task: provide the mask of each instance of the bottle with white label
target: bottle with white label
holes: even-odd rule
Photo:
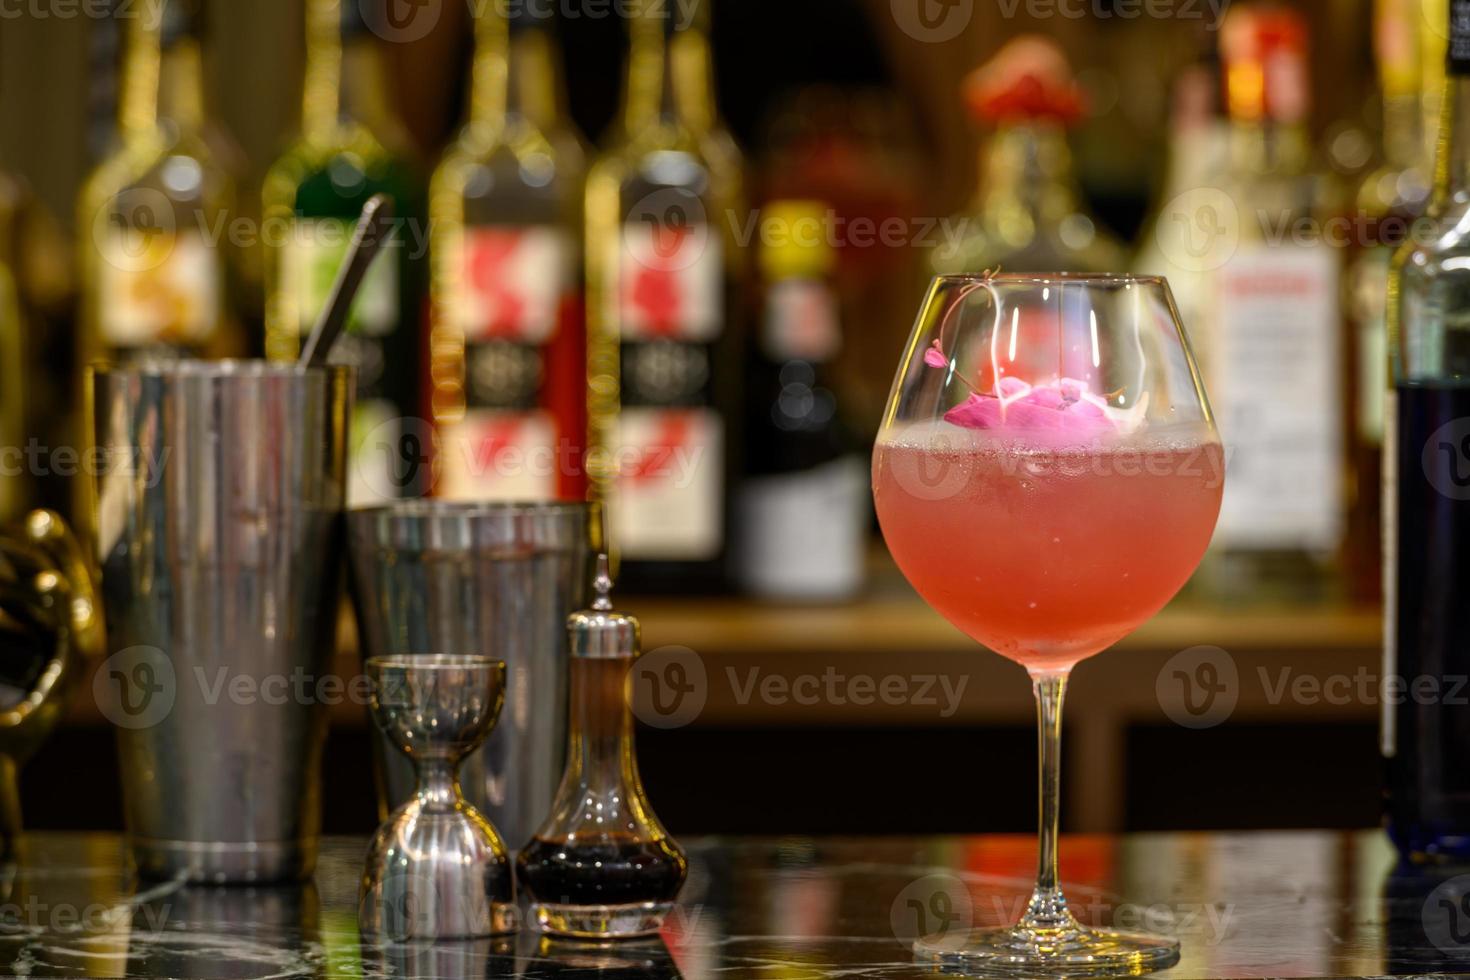
[[[580,298],[584,156],[582,141],[563,109],[560,59],[549,6],[486,3],[476,13],[477,36],[469,122],[438,168],[430,188],[433,267],[429,347],[432,409],[438,437],[437,495],[456,500],[581,500],[585,495],[586,347]]]
[[[620,580],[629,589],[683,592],[724,590],[728,583],[730,502],[727,493],[738,467],[743,356],[735,309],[741,272],[735,231],[741,224],[741,159],[715,110],[708,24],[709,2],[682,4],[669,0],[637,0],[630,23],[631,46],[624,104],[611,142],[589,173],[587,193],[590,448],[587,462],[594,496],[606,501],[610,541],[621,566]]]
[[[266,354],[273,360],[293,360],[324,306],[344,257],[361,207],[377,193],[393,198],[398,231],[369,270],[331,357],[334,363],[352,364],[356,372],[356,404],[351,425],[348,503],[363,505],[422,495],[432,482],[433,434],[420,392],[428,245],[420,173],[401,123],[391,106],[387,72],[378,43],[389,9],[384,0],[307,0],[305,77],[301,135],[267,173],[263,196],[266,296]]]
[[[742,589],[759,597],[786,600],[838,600],[852,597],[862,585],[869,512],[869,473],[861,444],[842,418],[832,366],[843,343],[838,297],[832,280],[836,259],[828,234],[830,207],[816,200],[775,200],[760,209],[761,314],[747,364],[746,469],[738,494],[737,572]]]
[[[90,176],[79,198],[78,230],[82,275],[80,356],[83,364],[97,358],[116,360],[151,357],[244,355],[249,350],[229,300],[240,251],[228,232],[235,216],[235,184],[228,167],[233,145],[205,119],[202,47],[203,25],[201,0],[166,0],[155,16],[127,16],[117,147]]]
[[[1210,314],[1192,331],[1228,455],[1224,501],[1211,552],[1201,567],[1202,584],[1223,598],[1262,594],[1313,599],[1338,589],[1345,527],[1344,484],[1343,323],[1340,297],[1342,252],[1323,235],[1332,211],[1330,183],[1314,168],[1308,133],[1307,26],[1300,14],[1286,7],[1236,5],[1229,10],[1220,38],[1230,124],[1227,172],[1215,211],[1213,254],[1220,262],[1212,271]]]

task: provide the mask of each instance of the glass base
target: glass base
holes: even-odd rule
[[[1177,939],[1150,934],[1085,928],[1074,921],[1059,928],[1040,929],[1023,925],[970,931],[917,939],[913,947],[916,957],[935,963],[941,971],[981,977],[1066,977],[1138,976],[1167,968],[1179,962],[1180,949]]]
[[[532,903],[531,911],[540,931],[552,935],[587,940],[601,940],[642,938],[657,934],[673,906],[672,902],[648,902],[613,905],[592,905],[588,906],[542,903]]]

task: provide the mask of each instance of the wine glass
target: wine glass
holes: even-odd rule
[[[1069,669],[1127,635],[1163,607],[1193,573],[1212,535],[1223,492],[1223,454],[1203,386],[1167,283],[1161,278],[1120,275],[988,275],[939,277],[931,286],[901,360],[876,446],[872,471],[875,503],[885,539],[901,571],[934,609],[977,642],[1025,667],[1032,677],[1039,718],[1040,839],[1038,880],[1024,915],[1015,926],[916,940],[915,954],[974,974],[1046,976],[1138,975],[1174,964],[1179,943],[1167,937],[1088,928],[1069,912],[1057,875],[1060,719]]]

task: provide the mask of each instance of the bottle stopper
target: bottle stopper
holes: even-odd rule
[[[600,554],[597,560],[597,570],[593,583],[594,599],[590,608],[572,614],[568,620],[569,648],[572,657],[594,659],[635,659],[640,653],[641,628],[637,618],[614,609],[610,594],[613,586],[608,555]]]

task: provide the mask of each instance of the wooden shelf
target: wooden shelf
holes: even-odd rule
[[[980,648],[911,593],[891,589],[848,604],[833,606],[794,606],[735,599],[628,598],[619,604],[642,620],[646,652],[674,645],[694,651],[708,670],[748,672],[752,668],[790,673],[822,671],[830,667],[849,673],[963,673],[971,678],[964,709],[957,720],[975,721],[1004,706],[1016,706],[1018,718],[1029,717],[1029,704],[1014,697],[1024,686],[1024,674],[1012,664]],[[1153,679],[1147,676],[1176,652],[1200,645],[1218,646],[1239,662],[1253,664],[1328,664],[1339,670],[1376,669],[1381,640],[1381,614],[1375,609],[1330,607],[1249,607],[1222,609],[1181,600],[1110,650],[1079,667],[1079,675],[1097,675],[1105,686],[1125,691],[1132,684],[1153,699]],[[337,673],[347,678],[361,672],[356,630],[350,609],[344,606],[338,640]],[[792,713],[722,703],[716,697],[704,720],[767,723]],[[75,724],[99,724],[103,721],[91,696],[91,672],[82,681],[68,717]],[[852,720],[856,713],[826,710],[800,713],[807,724]],[[334,724],[362,724],[362,714],[354,705],[333,710]],[[900,718],[881,710],[860,713],[865,720],[886,724]],[[977,691],[977,686],[1005,692],[994,698]]]
[[[702,679],[694,725],[725,728],[896,727],[951,729],[991,726],[1030,726],[1034,709],[1025,672],[1012,662],[983,651],[934,613],[904,585],[880,580],[863,600],[840,606],[787,606],[736,599],[624,598],[619,604],[642,619],[647,652],[674,645],[692,650]],[[1373,698],[1341,693],[1344,680],[1378,676],[1381,626],[1377,610],[1328,607],[1209,607],[1181,599],[1112,650],[1079,665],[1067,699],[1068,791],[1081,826],[1108,829],[1121,825],[1126,733],[1132,725],[1168,725],[1184,739],[1195,733],[1166,707],[1166,690],[1178,675],[1177,653],[1202,644],[1222,648],[1234,680],[1224,724],[1347,722],[1372,725],[1379,709]],[[796,697],[796,685],[835,674],[841,686],[860,680],[871,689],[894,678],[915,696],[893,699],[853,697],[856,687],[839,686],[839,696]],[[344,607],[338,646],[337,673],[354,677],[361,669],[351,612]],[[89,675],[80,683],[68,718],[72,724],[102,726]],[[333,727],[360,731],[367,723],[364,706],[345,702],[330,709]],[[927,698],[916,695],[927,678]]]
[[[975,651],[975,644],[912,594],[876,596],[849,605],[822,607],[761,604],[735,599],[689,600],[628,598],[621,604],[643,622],[646,648],[676,643],[712,656],[753,653],[830,655],[860,652],[907,654]],[[1382,616],[1376,609],[1255,607],[1224,609],[1183,601],[1172,606],[1119,643],[1115,650],[1176,650],[1206,643],[1234,651],[1365,649],[1379,646]]]

